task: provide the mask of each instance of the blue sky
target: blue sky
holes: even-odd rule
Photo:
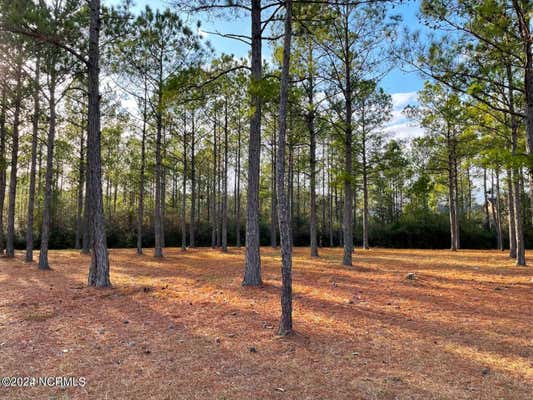
[[[423,87],[423,79],[416,73],[403,71],[398,67],[393,67],[389,74],[385,76],[381,84],[386,91],[392,95],[393,103],[393,118],[386,127],[386,131],[392,136],[399,138],[407,138],[422,134],[422,129],[406,119],[401,112],[406,105],[416,103],[416,92]],[[249,35],[250,29],[249,18],[235,18],[231,17],[215,18],[203,14],[197,17],[188,17],[188,23],[193,27],[199,18],[202,24],[201,29],[205,32],[216,32]],[[248,56],[249,46],[236,40],[221,37],[214,34],[207,34],[206,36],[218,54],[223,53],[232,54],[238,57]],[[395,7],[391,12],[402,16],[403,22],[411,30],[417,30],[420,26],[417,16],[419,5],[419,0],[411,0]],[[170,2],[162,0],[135,0],[135,9],[141,9],[148,5],[153,8],[166,8]],[[267,43],[263,50],[264,57],[268,58],[271,54]],[[120,0],[109,0],[109,3],[116,3]]]

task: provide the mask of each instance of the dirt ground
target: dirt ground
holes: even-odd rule
[[[0,376],[69,376],[86,378],[86,385],[68,388],[52,387],[0,388],[0,399],[413,399],[533,399],[533,267],[516,268],[504,253],[493,251],[434,251],[378,249],[356,252],[353,268],[341,267],[342,249],[320,249],[320,259],[310,259],[308,249],[295,248],[294,267],[294,324],[298,334],[288,338],[275,337],[279,315],[280,261],[278,249],[262,248],[264,288],[242,288],[243,250],[231,249],[227,255],[212,249],[192,249],[184,253],[177,249],[167,249],[165,259],[156,261],[148,249],[145,256],[135,256],[135,250],[110,250],[113,289],[97,289],[85,287],[89,258],[74,251],[50,251],[52,272],[38,271],[35,264],[24,263],[20,252],[15,260],[0,259]],[[416,279],[405,279],[413,271]]]

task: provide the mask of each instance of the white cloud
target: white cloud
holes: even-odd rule
[[[392,98],[393,108],[395,110],[401,110],[406,106],[410,104],[417,103],[417,92],[415,91],[413,92],[400,92],[391,94]]]
[[[392,137],[396,139],[405,139],[417,137],[423,135],[424,131],[416,122],[408,119],[403,113],[403,109],[408,105],[413,105],[417,103],[417,92],[400,92],[391,94],[393,106],[392,117],[386,126],[384,130],[387,133]]]
[[[396,124],[405,120],[406,118],[407,117],[403,114],[402,110],[393,110],[391,113],[391,120],[389,121],[389,125],[391,125]]]
[[[122,105],[130,114],[135,115],[138,111],[139,107],[136,100],[132,96],[128,96],[128,97],[122,100]]]
[[[409,139],[422,136],[424,133],[424,129],[415,123],[408,122],[400,123],[393,125],[389,125],[383,130],[388,134],[395,139]]]

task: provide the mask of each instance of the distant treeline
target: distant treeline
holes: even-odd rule
[[[369,241],[371,247],[438,249],[450,248],[450,227],[448,214],[426,213],[415,215],[404,215],[394,222],[372,221],[369,227]],[[498,246],[496,232],[492,229],[487,229],[482,218],[462,219],[460,226],[460,237],[461,247],[467,249],[494,249]],[[137,242],[134,225],[128,226],[128,216],[115,215],[107,220],[108,246],[114,248],[136,248]],[[51,232],[50,249],[66,249],[74,247],[76,232],[74,222],[60,226],[53,226]],[[309,220],[301,217],[293,219],[293,246],[309,246]],[[181,223],[178,219],[165,221],[165,246],[178,248],[181,244]],[[342,226],[335,226],[330,236],[330,231],[318,231],[318,247],[342,247]],[[196,246],[201,247],[212,247],[212,225],[202,221],[196,225]],[[260,237],[262,246],[271,246],[271,226],[268,218],[261,218],[260,223]],[[143,247],[154,247],[154,234],[152,224],[146,223],[144,228]],[[228,223],[228,244],[232,247],[236,246],[236,223],[231,218]],[[354,241],[357,248],[362,245],[362,221],[358,219],[354,228]],[[527,248],[533,248],[533,228],[526,224],[524,233]],[[16,231],[16,249],[25,249],[25,231]],[[505,248],[508,248],[508,231],[504,228],[503,242]],[[241,238],[244,238],[245,226],[241,223]],[[38,234],[35,239],[37,248],[41,240]],[[219,247],[220,243],[215,242],[215,246]],[[189,232],[189,223],[187,223],[187,232]],[[279,243],[279,234],[277,234],[277,243]]]

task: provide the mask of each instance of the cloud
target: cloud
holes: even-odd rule
[[[401,110],[406,106],[410,104],[416,104],[418,99],[417,98],[417,92],[415,91],[413,92],[400,92],[391,94],[393,106],[394,111],[395,110]]]
[[[409,122],[403,122],[405,123],[400,123],[393,125],[388,126],[384,128],[385,133],[389,134],[392,138],[397,139],[409,139],[417,137],[424,135],[424,129],[415,123]]]
[[[404,115],[402,110],[393,110],[391,113],[392,116],[390,122],[389,120],[389,124],[392,124],[400,122],[406,119],[406,116]]]
[[[400,92],[391,94],[393,106],[392,117],[386,126],[384,131],[396,139],[407,139],[417,137],[424,134],[424,130],[414,121],[409,120],[403,113],[403,109],[410,104],[417,104],[417,92]]]
[[[139,107],[136,100],[132,96],[128,96],[128,97],[122,100],[122,106],[130,113],[134,115],[138,112],[139,108]]]

